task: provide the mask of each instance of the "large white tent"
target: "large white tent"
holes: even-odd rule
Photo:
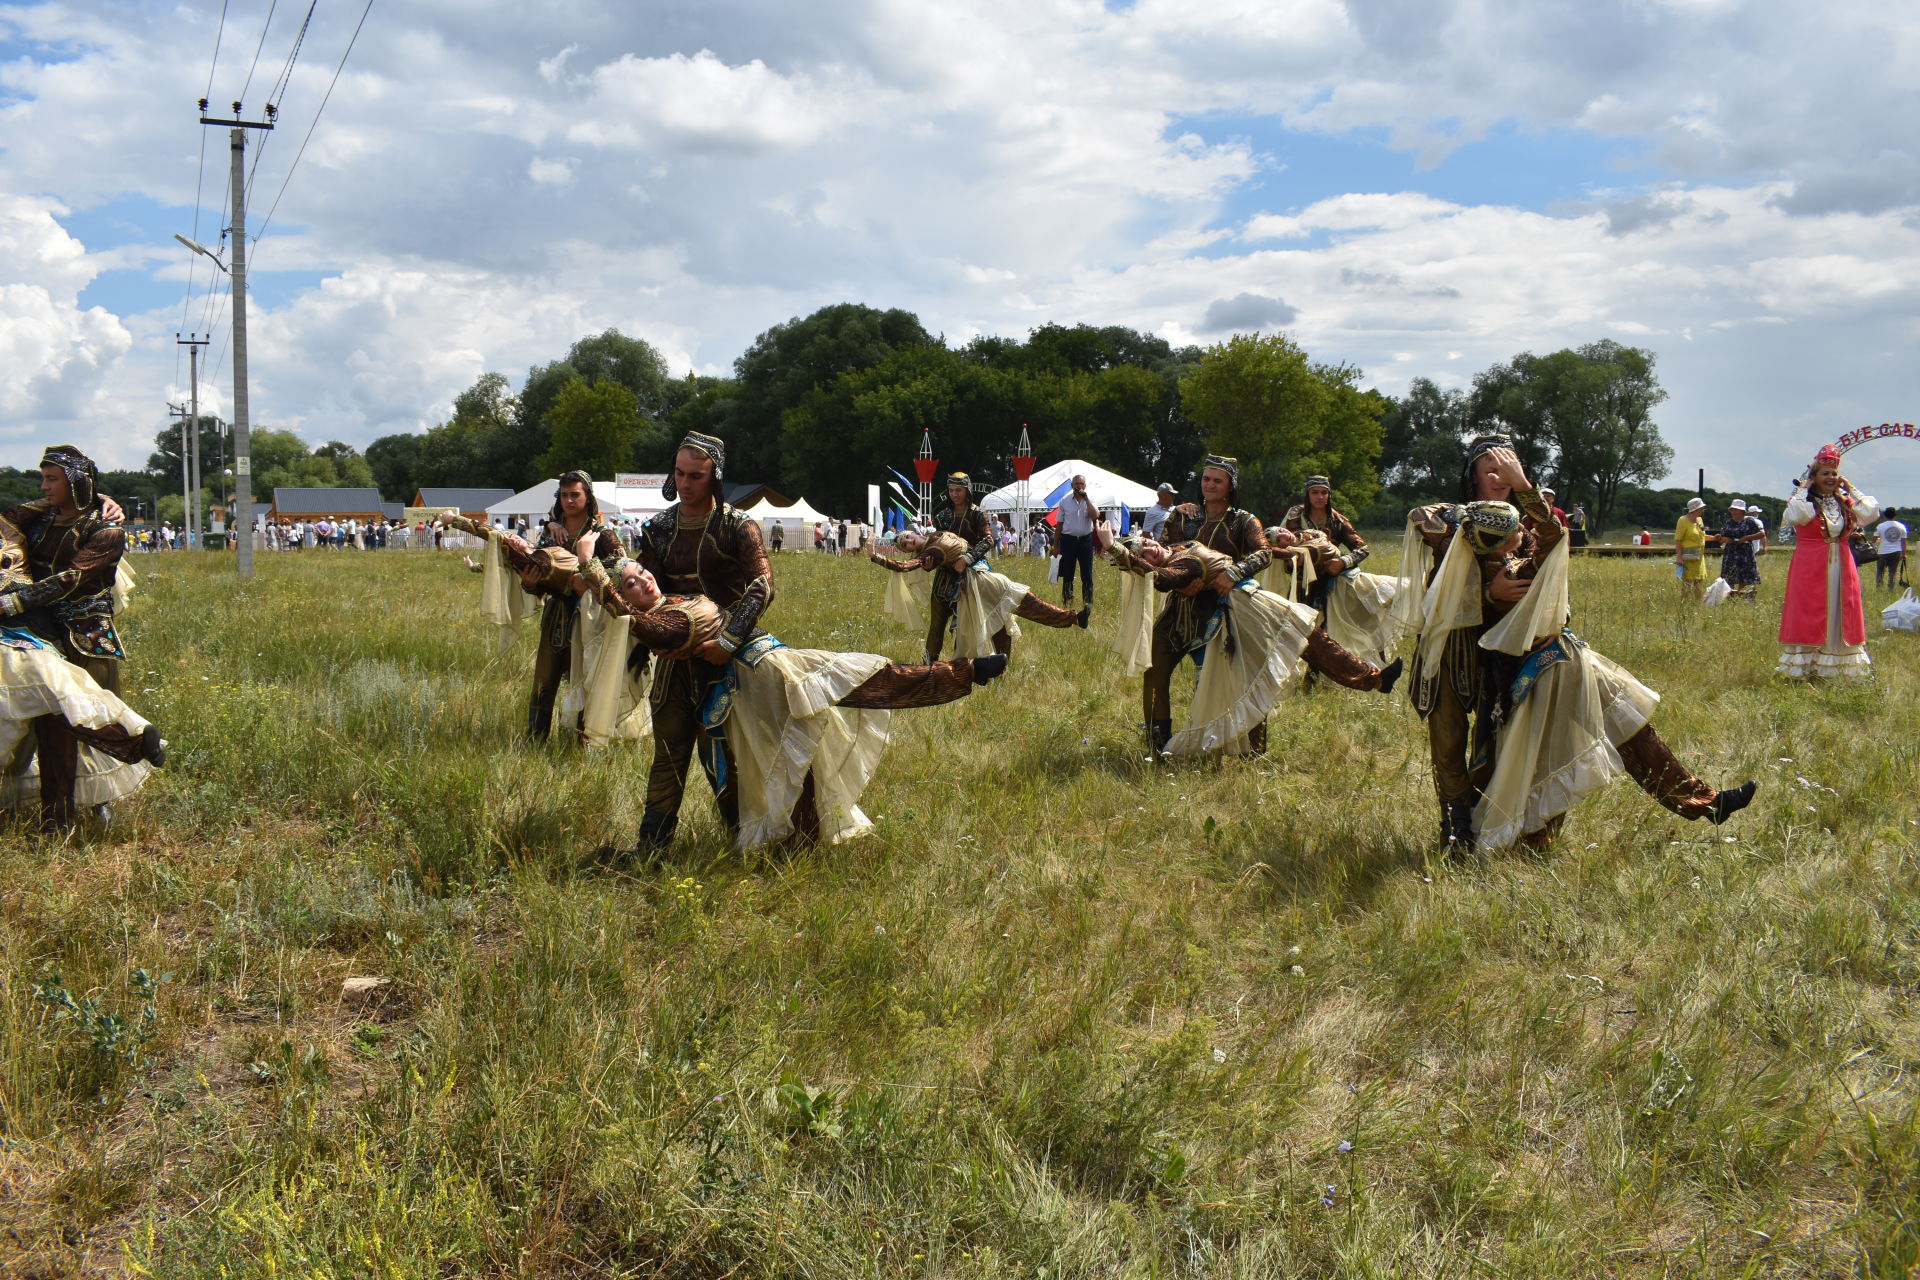
[[[488,506],[485,510],[490,521],[513,521],[524,515],[532,522],[544,517],[553,509],[558,482],[556,478],[548,478],[521,492]],[[623,491],[612,481],[595,481],[592,487],[599,510],[609,518],[624,516],[643,519],[668,505],[657,489],[641,493],[628,488],[623,494],[632,505],[622,508]]]
[[[1067,459],[1034,471],[1026,485],[1029,519],[1042,519],[1070,490],[1072,476],[1085,475],[1089,495],[1096,505],[1117,521],[1117,512],[1123,507],[1137,510],[1154,504],[1158,497],[1155,489],[1079,459]],[[1017,513],[1019,506],[1019,487],[1017,483],[992,491],[980,500],[981,507],[990,514]]]
[[[803,497],[787,507],[777,506],[764,497],[753,505],[744,509],[744,513],[760,523],[764,534],[770,535],[772,524],[777,522],[782,528],[783,546],[788,549],[812,548],[811,530],[819,521],[832,518],[810,506]]]

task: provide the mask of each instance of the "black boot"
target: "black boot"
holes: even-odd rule
[[[143,729],[141,739],[141,758],[154,768],[163,767],[166,759],[165,742],[156,726],[149,724]]]
[[[1451,858],[1473,852],[1475,837],[1472,824],[1473,801],[1460,801],[1442,804],[1442,834],[1443,854]]]
[[[1383,694],[1390,694],[1401,675],[1404,668],[1403,659],[1397,658],[1387,666],[1380,670],[1380,682],[1378,691]]]
[[[1080,628],[1087,628],[1092,606],[1090,601],[1078,611],[1075,617],[1075,625]]]
[[[535,698],[529,705],[527,731],[528,737],[535,741],[545,741],[550,737],[553,709],[552,702]]]
[[[1735,788],[1719,791],[1714,799],[1709,816],[1714,825],[1722,824],[1735,813],[1748,806],[1757,788],[1757,783],[1752,779]]]
[[[971,682],[977,686],[984,686],[1001,675],[1006,671],[1009,660],[1008,656],[1003,654],[995,654],[973,659],[971,663]]]
[[[1171,718],[1148,721],[1148,733],[1150,754],[1156,757],[1164,755],[1172,735]]]

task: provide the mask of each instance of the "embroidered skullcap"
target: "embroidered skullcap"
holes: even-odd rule
[[[972,482],[969,474],[961,471],[956,471],[949,474],[945,479],[944,483],[946,487],[963,487],[972,493]]]
[[[1304,489],[1309,490],[1316,487],[1331,489],[1329,478],[1323,475],[1311,475],[1305,480]]]
[[[567,486],[576,484],[582,486],[586,495],[586,509],[590,521],[600,514],[590,474],[582,470],[576,469],[565,472],[557,478],[553,507],[549,515],[550,520],[557,523],[564,522],[565,514],[561,505],[559,490]]]
[[[1503,501],[1476,501],[1464,505],[1459,528],[1469,547],[1478,554],[1492,553],[1521,525],[1521,513],[1512,505]]]
[[[1208,455],[1203,461],[1200,470],[1213,469],[1221,470],[1227,474],[1232,485],[1237,489],[1239,473],[1239,464],[1237,458],[1215,455]]]
[[[1841,451],[1836,444],[1830,443],[1822,446],[1815,456],[1814,465],[1831,464],[1837,466],[1841,460]]]
[[[97,493],[98,471],[96,464],[77,447],[69,444],[49,446],[43,455],[40,466],[57,466],[64,474],[69,483],[72,501],[75,507],[85,509],[93,505]]]
[[[676,451],[690,450],[708,458],[713,463],[713,478],[715,482],[716,498],[723,496],[718,483],[722,479],[725,465],[725,443],[720,438],[696,431],[689,431],[676,446]],[[662,485],[662,493],[670,501],[678,499],[677,487],[670,469]]]

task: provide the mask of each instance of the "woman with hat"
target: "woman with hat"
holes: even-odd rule
[[[1704,554],[1706,542],[1704,526],[1704,500],[1696,496],[1689,499],[1676,527],[1674,538],[1676,571],[1683,597],[1698,603],[1702,600],[1706,583]]]
[[[1808,680],[1832,677],[1871,678],[1871,663],[1864,649],[1865,627],[1860,578],[1848,541],[1855,531],[1870,525],[1879,513],[1878,501],[1855,490],[1839,471],[1840,449],[1830,444],[1823,447],[1805,473],[1796,481],[1794,494],[1785,507],[1782,524],[1795,530],[1795,546],[1789,566],[1780,632],[1783,651],[1776,671],[1791,678]]]
[[[1729,586],[1732,597],[1752,603],[1756,598],[1760,578],[1755,551],[1765,540],[1764,526],[1749,514],[1747,505],[1743,499],[1736,498],[1730,503],[1727,521],[1719,530],[1707,536],[1707,542],[1721,544],[1722,552],[1720,576]]]

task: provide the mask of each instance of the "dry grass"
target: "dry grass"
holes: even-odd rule
[[[1289,706],[1266,759],[1154,767],[1139,750],[1137,685],[1113,668],[1104,633],[1026,631],[1008,678],[954,707],[904,714],[868,805],[877,833],[844,847],[730,854],[697,779],[681,844],[661,867],[611,872],[586,856],[602,840],[632,840],[648,750],[594,754],[518,741],[530,635],[504,658],[474,616],[476,585],[451,556],[270,555],[243,588],[214,560],[144,558],[126,685],[173,741],[173,765],[92,844],[50,845],[17,825],[0,834],[0,1273],[27,1276],[1284,1276],[1907,1275],[1920,1254],[1914,1070],[1920,1055],[1920,900],[1915,878],[1920,658],[1911,637],[1875,638],[1873,689],[1804,689],[1775,683],[1769,609],[1681,612],[1657,566],[1577,564],[1575,629],[1663,693],[1661,732],[1710,781],[1762,780],[1757,805],[1722,832],[1678,822],[1624,783],[1576,813],[1552,854],[1434,865],[1423,730],[1404,702],[1319,688]],[[771,623],[788,642],[912,655],[918,639],[880,617],[877,569],[788,554]],[[112,1040],[98,1014],[140,1021],[136,969],[162,976],[149,1041]],[[83,1027],[34,994],[52,973],[97,1015]],[[343,1002],[342,978],[390,978],[373,1004]]]

